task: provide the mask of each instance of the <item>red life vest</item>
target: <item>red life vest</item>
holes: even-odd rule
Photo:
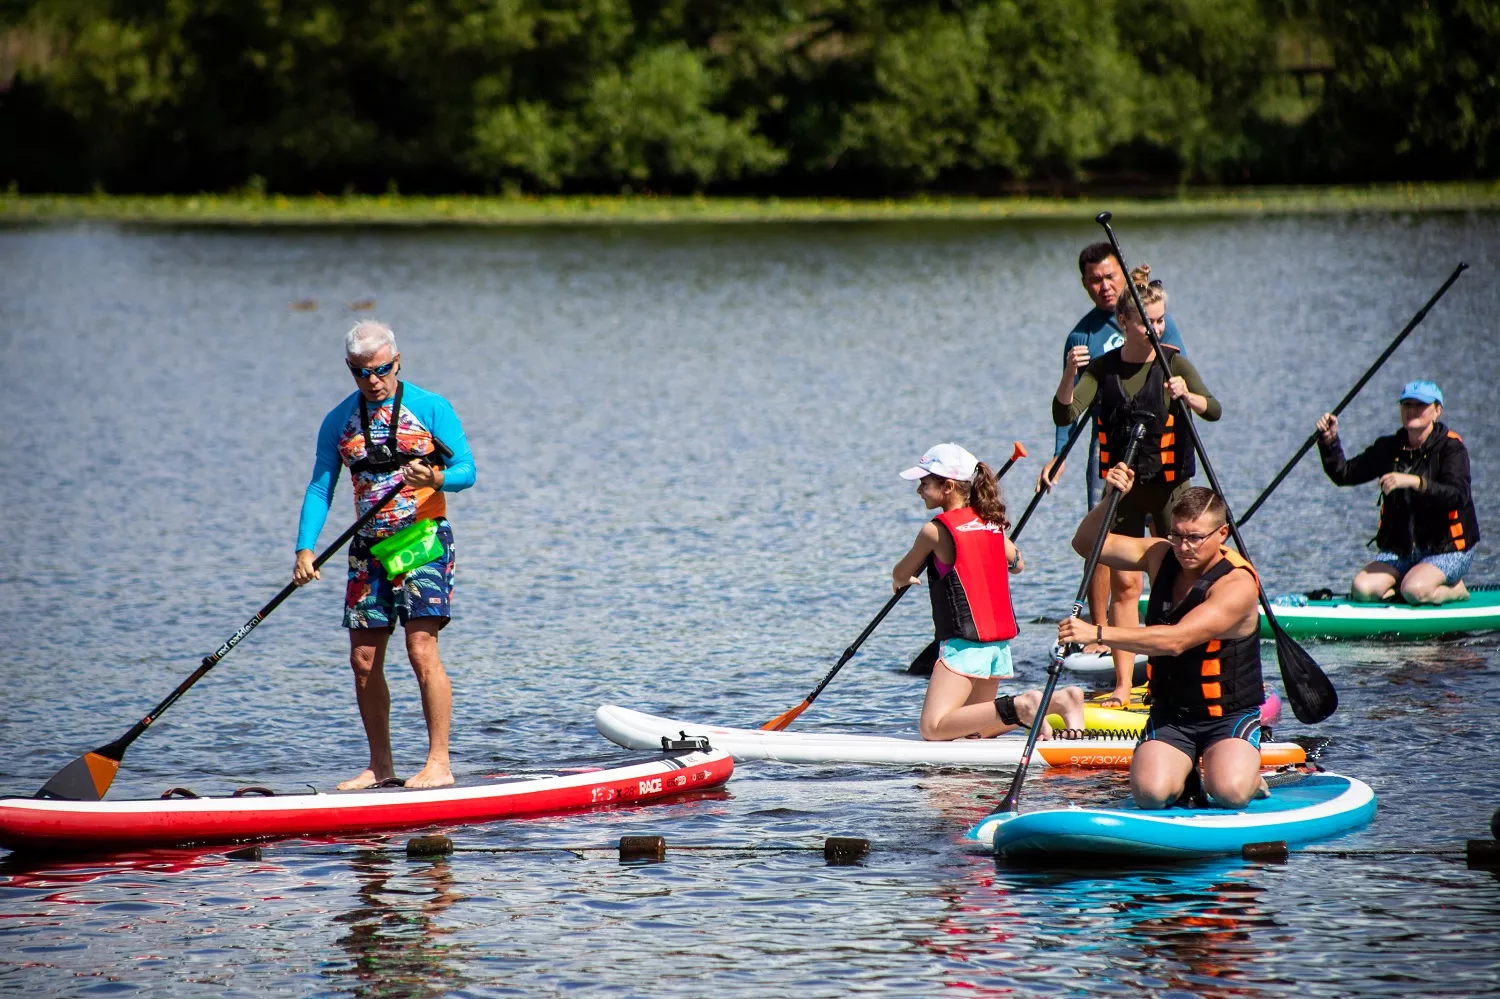
[[[936,636],[940,640],[959,638],[979,642],[1010,640],[1018,634],[1010,597],[1005,539],[1002,528],[979,519],[972,508],[962,507],[939,515],[934,520],[943,526],[954,540],[956,555],[954,566],[946,575],[939,577],[935,557],[928,557],[927,572]]]

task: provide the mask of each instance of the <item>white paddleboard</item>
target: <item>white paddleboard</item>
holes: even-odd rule
[[[836,763],[989,766],[1018,764],[1025,746],[1024,730],[996,738],[928,742],[917,736],[884,736],[731,728],[657,716],[618,706],[604,705],[596,710],[596,728],[608,739],[624,747],[660,750],[662,737],[677,738],[680,732],[707,737],[714,748],[728,751],[736,761],[769,760],[790,763]],[[1102,737],[1077,740],[1038,741],[1031,765],[1110,768],[1129,768],[1136,742],[1133,737]],[[1306,758],[1300,746],[1287,743],[1269,743],[1262,746],[1262,759],[1267,766],[1301,762]]]
[[[1065,656],[1063,663],[1064,668],[1075,672],[1087,674],[1113,674],[1114,666],[1112,657],[1106,653],[1086,653],[1079,652]],[[1149,657],[1143,654],[1137,654],[1134,660],[1138,673]]]

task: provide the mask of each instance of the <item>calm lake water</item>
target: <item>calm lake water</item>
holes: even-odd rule
[[[1020,439],[1033,454],[1005,481],[1017,512],[1052,438],[1048,409],[1064,335],[1087,306],[1073,258],[1100,230],[1079,223],[508,230],[189,230],[83,227],[0,229],[0,411],[14,443],[0,455],[0,668],[10,693],[0,711],[0,793],[29,794],[69,758],[119,735],[285,583],[318,421],[350,388],[340,341],[362,301],[397,329],[409,380],[450,397],[465,424],[478,464],[478,486],[450,500],[460,576],[442,654],[455,684],[454,769],[469,775],[566,758],[620,758],[591,724],[601,702],[730,724],[755,725],[799,702],[887,597],[888,573],[927,515],[898,472],[934,442],[955,439],[997,465]],[[0,859],[0,991],[27,995],[316,996],[556,995],[810,997],[863,993],[1034,996],[1472,996],[1500,993],[1500,879],[1449,856],[1293,856],[1290,862],[1039,873],[1002,869],[959,838],[1003,793],[1009,773],[743,764],[723,791],[656,806],[453,829],[459,848],[602,847],[634,832],[746,851],[674,852],[664,864],[621,865],[611,852],[465,852],[443,861],[407,861],[404,834],[357,841],[271,843],[258,863],[187,850],[76,864]],[[1226,410],[1202,435],[1233,504],[1242,509],[1460,259],[1473,267],[1343,415],[1345,440],[1359,446],[1396,427],[1398,386],[1417,376],[1439,381],[1471,455],[1484,540],[1469,579],[1500,583],[1500,352],[1495,349],[1500,228],[1494,215],[1116,222],[1128,256],[1164,279],[1190,354]],[[1380,813],[1340,847],[1462,849],[1500,805],[1500,636],[1434,642],[1311,644],[1341,690],[1341,711],[1313,730],[1285,718],[1277,733],[1328,736],[1323,763],[1375,787]],[[174,784],[217,793],[242,784],[330,786],[364,764],[334,573],[288,602],[132,748],[110,797],[152,796]],[[1342,585],[1363,561],[1376,516],[1374,487],[1335,490],[1307,460],[1251,522],[1245,537],[1272,592]],[[931,633],[923,599],[905,601],[797,725],[808,731],[912,732],[924,689],[903,667]],[[1029,569],[1016,585],[1019,684],[1041,684],[1053,621],[1069,607],[1081,565],[1066,544],[1084,505],[1077,461],[1023,536]],[[1051,771],[1029,777],[1024,805],[1106,801],[1125,791],[1123,775]],[[415,772],[426,744],[414,682],[399,651],[390,669],[398,766]],[[825,835],[868,836],[875,849],[862,867],[825,867],[820,853],[747,849],[820,845]],[[353,519],[344,482],[323,542]]]

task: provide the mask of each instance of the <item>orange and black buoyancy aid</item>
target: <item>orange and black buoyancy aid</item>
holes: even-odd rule
[[[1152,655],[1147,667],[1153,714],[1192,720],[1219,718],[1260,707],[1264,699],[1259,636],[1255,633],[1239,639],[1214,639],[1176,656]],[[1255,573],[1248,560],[1226,547],[1220,560],[1195,581],[1181,601],[1173,605],[1171,597],[1181,566],[1174,554],[1167,553],[1153,582],[1145,622],[1147,626],[1177,623],[1192,609],[1202,604],[1213,584],[1239,568]]]
[[[954,540],[956,554],[955,563],[946,574],[939,575],[935,557],[928,558],[927,572],[936,636],[940,640],[959,638],[980,642],[1009,640],[1018,634],[1010,597],[1005,539],[1002,529],[979,518],[971,507],[962,507],[939,515],[935,520],[945,528]]]
[[[1413,551],[1436,553],[1467,550],[1479,541],[1479,528],[1468,477],[1468,457],[1461,437],[1441,423],[1436,423],[1427,441],[1417,448],[1411,448],[1404,430],[1377,440],[1370,450],[1386,441],[1390,470],[1420,475],[1428,485],[1426,490],[1398,490],[1380,497],[1380,512],[1376,535],[1371,542],[1381,550],[1409,556]],[[1441,481],[1441,471],[1446,462],[1463,469],[1462,488]]]
[[[1143,422],[1148,430],[1139,449],[1135,467],[1138,485],[1160,481],[1174,484],[1184,482],[1192,477],[1196,470],[1190,436],[1179,434],[1178,405],[1168,405],[1161,366],[1151,361],[1145,384],[1133,397],[1127,395],[1120,369],[1124,363],[1117,348],[1102,358],[1097,399],[1098,411],[1099,470],[1101,479],[1124,454],[1135,422]],[[1163,350],[1177,351],[1174,347],[1163,345]]]

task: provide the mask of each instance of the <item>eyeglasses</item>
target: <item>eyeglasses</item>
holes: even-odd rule
[[[1204,534],[1193,534],[1185,535],[1170,531],[1165,537],[1170,545],[1190,550],[1195,550],[1209,538],[1215,536],[1222,528],[1222,526]]]
[[[373,375],[377,377],[384,377],[390,374],[399,359],[399,355],[390,361],[378,366],[370,367],[358,366],[346,360],[346,364],[353,375],[358,378],[367,378]]]

